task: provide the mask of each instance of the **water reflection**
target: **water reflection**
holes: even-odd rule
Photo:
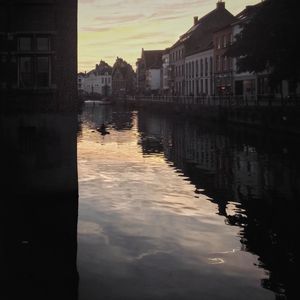
[[[290,298],[295,289],[292,284],[295,268],[295,254],[296,218],[295,201],[299,195],[299,176],[297,172],[299,165],[293,138],[282,139],[244,131],[235,128],[225,129],[203,124],[197,125],[185,120],[142,111],[134,112],[124,108],[87,106],[80,117],[81,127],[79,138],[80,212],[79,235],[79,263],[81,278],[80,299],[98,299],[100,294],[104,299],[258,299]],[[111,134],[103,138],[94,129],[105,121],[109,125]]]
[[[218,204],[218,213],[226,217],[226,224],[241,227],[240,235],[243,250],[259,255],[259,266],[269,271],[269,278],[262,279],[262,286],[276,292],[277,296],[283,295],[292,297],[296,292],[291,283],[294,279],[295,273],[295,261],[296,249],[295,245],[296,229],[296,199],[299,199],[300,191],[299,158],[296,154],[300,150],[295,137],[271,136],[234,129],[222,130],[207,126],[200,127],[183,121],[154,116],[141,113],[139,117],[139,130],[147,136],[155,136],[163,141],[152,151],[153,144],[149,147],[142,139],[144,153],[154,153],[158,151],[163,151],[166,158],[170,161],[187,176],[198,191],[210,197],[212,202]],[[227,211],[233,201],[234,207],[233,211]]]
[[[0,114],[0,131],[1,145],[0,149],[2,177],[1,181],[0,246],[1,280],[0,299],[77,299],[78,277],[76,265],[77,247],[77,229],[78,201],[76,154],[76,116],[72,114],[38,113]]]

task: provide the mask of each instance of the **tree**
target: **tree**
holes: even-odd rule
[[[291,90],[295,90],[300,78],[300,63],[298,49],[300,42],[300,36],[299,32],[300,24],[299,11],[296,0],[266,0],[259,4],[259,8],[251,18],[244,22],[242,32],[236,36],[236,40],[227,54],[233,57],[238,57],[238,71],[260,72],[267,71],[270,75],[270,80],[271,86],[275,87],[283,80],[289,80]]]

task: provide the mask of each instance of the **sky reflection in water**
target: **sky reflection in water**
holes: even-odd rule
[[[78,229],[79,235],[78,263],[80,275],[80,299],[274,299],[274,293],[261,287],[261,280],[268,277],[268,272],[256,266],[260,263],[257,256],[243,250],[240,227],[226,225],[226,218],[220,212],[218,205],[199,188],[192,184],[190,179],[168,159],[166,151],[172,151],[172,131],[162,137],[165,124],[156,124],[151,117],[140,120],[138,112],[113,112],[112,107],[100,106],[87,106],[80,117],[81,124],[78,140],[78,157],[80,198],[79,221]],[[226,204],[226,213],[230,215],[236,213],[243,214],[243,210],[234,199]],[[110,134],[103,136],[96,130],[103,122],[108,123]],[[143,127],[151,130],[143,131]]]

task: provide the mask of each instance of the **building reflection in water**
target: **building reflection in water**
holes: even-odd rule
[[[77,121],[75,113],[14,113],[9,112],[0,115],[0,127],[1,149],[0,147],[2,177],[1,181],[0,252],[1,274],[1,286],[0,299],[77,299],[78,276],[76,266],[78,198],[76,148],[76,133]]]
[[[134,114],[132,111],[121,106],[117,107],[113,107],[110,105],[102,105],[97,103],[97,101],[91,101],[84,104],[84,108],[81,114],[79,114],[78,124],[84,123],[88,125],[91,130],[99,128],[103,123],[108,126],[108,128],[114,129],[118,131],[127,130],[131,129],[133,126],[133,122]],[[82,130],[81,125],[79,125],[77,134],[80,136]]]
[[[262,133],[248,133],[244,130],[235,128],[218,130],[215,126],[203,125],[194,125],[189,122],[163,116],[140,112],[138,120],[138,128],[141,136],[140,142],[144,155],[152,155],[163,154],[170,163],[187,177],[194,186],[196,194],[202,193],[210,197],[211,201],[218,205],[218,213],[225,217],[227,225],[240,227],[240,239],[243,249],[259,256],[259,266],[267,271],[268,277],[261,282],[263,287],[274,291],[278,299],[292,298],[296,293],[296,288],[293,284],[296,272],[295,267],[296,243],[296,221],[297,217],[296,202],[300,195],[299,156],[299,146],[295,142],[295,138],[266,136]]]

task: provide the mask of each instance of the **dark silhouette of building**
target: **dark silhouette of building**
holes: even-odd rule
[[[129,64],[121,58],[118,57],[115,62],[112,71],[112,91],[113,95],[121,97],[127,94],[131,94],[135,91],[134,84],[134,78],[135,74],[131,65]]]
[[[77,113],[77,0],[52,1],[48,0],[0,0],[0,138],[1,142],[0,155],[3,159],[2,170],[0,210],[0,263],[2,267],[0,278],[0,299],[77,299],[78,277],[76,265],[78,198],[76,143]]]
[[[77,0],[54,1],[50,0],[0,0],[0,51],[1,55],[0,64],[1,73],[0,80],[1,106],[17,106],[23,110],[28,109],[38,109],[57,111],[74,110],[76,106],[77,82]]]

